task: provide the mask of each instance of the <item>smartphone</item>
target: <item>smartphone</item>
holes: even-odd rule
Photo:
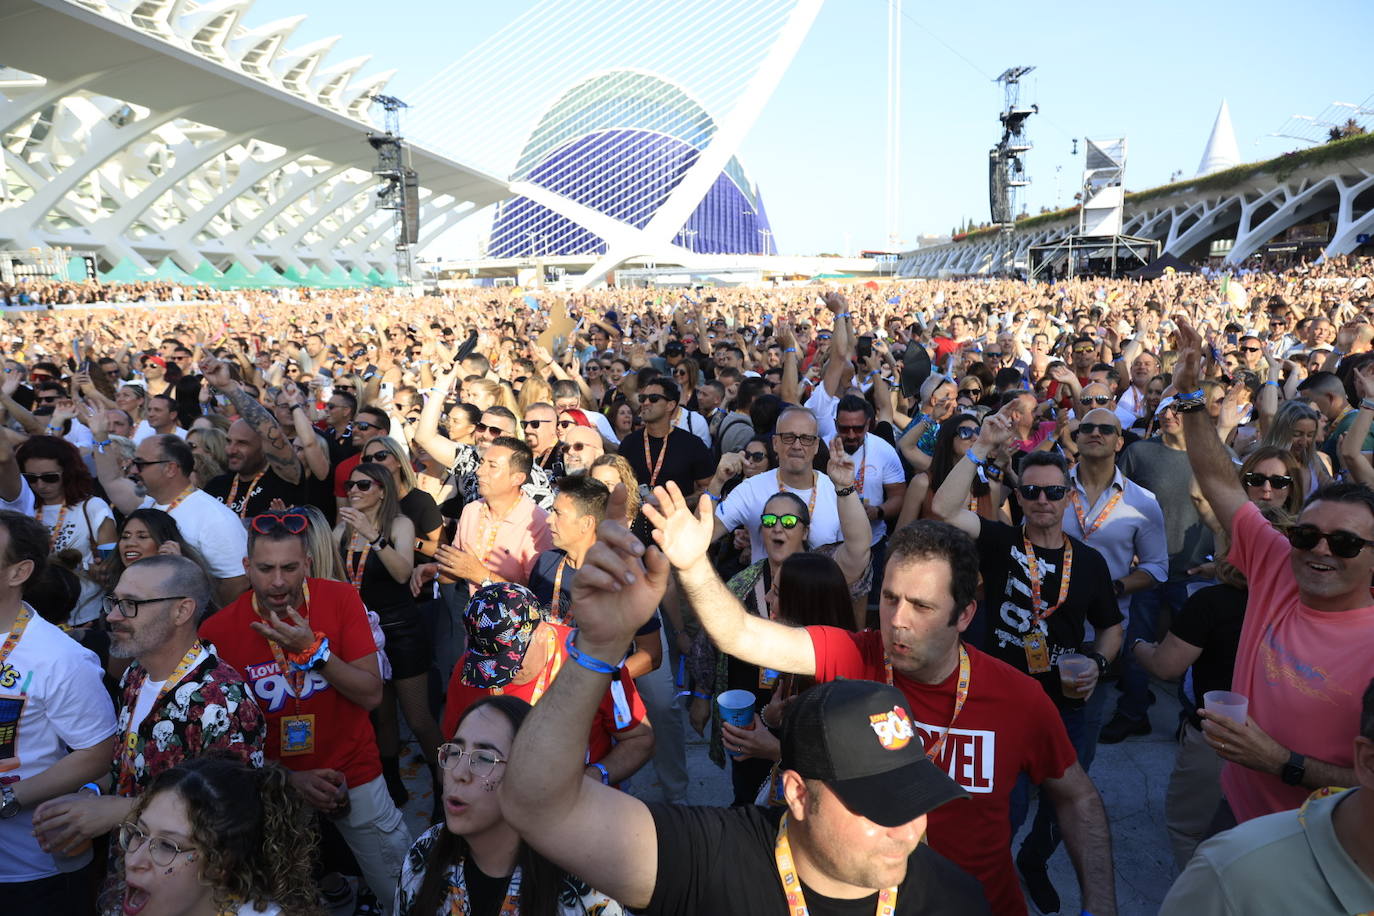
[[[74,365],[78,367],[82,367],[85,361],[83,357],[82,345],[79,339],[73,339],[71,346],[74,359]]]
[[[1235,346],[1238,342],[1238,335],[1235,333],[1228,333],[1226,336],[1228,346]]]
[[[334,313],[329,312],[325,314],[325,320],[332,323],[334,319]]]
[[[858,338],[856,349],[857,355],[861,360],[871,357],[873,350],[873,337],[870,335],[863,335]]]

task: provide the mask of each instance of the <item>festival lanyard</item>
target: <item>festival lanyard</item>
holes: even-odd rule
[[[257,486],[267,469],[263,467],[252,479],[248,487],[241,507],[237,512],[240,518],[246,518],[248,502]],[[233,479],[232,486],[227,499],[228,506],[232,509],[238,493],[241,478],[236,474]]]
[[[561,668],[562,656],[557,650],[556,639],[554,633],[551,629],[546,632],[545,645],[546,658],[545,663],[537,679],[529,700],[530,705],[535,705],[543,695],[550,681],[555,678]],[[490,689],[493,695],[503,695],[506,690],[502,687],[495,687]]]
[[[21,638],[33,614],[32,610],[26,604],[21,606],[18,616],[0,648],[0,669],[4,666],[6,660]]]
[[[498,916],[519,916],[520,910],[519,903],[522,875],[518,865],[511,876],[507,888]],[[471,908],[465,883],[461,878],[458,882],[450,886],[449,911],[450,916],[471,916]],[[461,876],[463,864],[461,860],[456,867]]]
[[[295,713],[300,716],[301,698],[309,672],[296,670],[286,659],[281,647],[274,640],[266,639],[280,672],[289,686],[294,702]],[[308,622],[310,618],[309,603],[310,598],[308,580],[303,585],[302,617]],[[256,593],[252,597],[252,608],[259,617],[263,617]]]
[[[1105,523],[1122,498],[1124,490],[1117,490],[1089,526],[1078,489],[1071,489],[1070,494],[1070,499],[1081,530],[1081,538],[1085,540]]]
[[[560,560],[557,566],[554,579],[552,596],[550,604],[550,617],[557,622],[561,622],[560,614],[561,602],[561,583],[565,567],[569,561],[566,553]]]
[[[645,463],[646,469],[650,471],[648,486],[653,487],[655,486],[665,459],[671,433],[674,427],[669,426],[668,434],[663,437],[663,444],[656,463],[651,461],[650,438],[649,433],[645,429],[643,436]]]
[[[48,528],[55,542],[57,538],[61,533],[69,507],[64,504],[61,507],[54,525]],[[43,523],[43,517],[46,506],[40,504],[35,511],[34,518]]]
[[[952,729],[967,700],[971,679],[971,661],[965,647],[960,642],[958,676],[953,713],[949,723],[926,751],[926,756],[933,761],[939,756],[948,735]],[[889,686],[895,686],[893,670],[890,661],[885,658],[886,681]]]
[[[169,514],[177,508],[185,498],[195,492],[196,486],[193,484],[189,486],[169,503],[165,511]]]
[[[345,558],[344,565],[347,576],[354,589],[360,591],[367,558],[373,546],[368,542],[359,553],[350,548]]]
[[[782,887],[787,900],[789,916],[809,916],[809,910],[805,902],[801,883],[796,873],[793,857],[788,836],[788,815],[784,814],[781,820],[775,846],[775,861]],[[895,912],[898,893],[896,886],[879,890],[876,911],[877,916],[888,916]]]
[[[864,499],[864,484],[866,468],[866,454],[867,440],[866,435],[862,446],[856,461],[856,467],[855,486],[861,501]]]
[[[1068,537],[1064,536],[1064,552],[1058,598],[1053,606],[1049,606],[1041,597],[1041,581],[1038,561],[1032,544],[1023,529],[1023,541],[1031,590],[1033,617],[1030,630],[1034,632],[1042,622],[1050,617],[1065,601],[1069,593],[1073,560],[1073,549]]]
[[[482,549],[481,559],[483,564],[490,568],[489,560],[494,549],[501,525],[512,512],[519,503],[519,496],[516,501],[504,516],[496,517],[492,511],[489,504],[484,501],[482,505],[483,526]]]
[[[183,657],[174,670],[163,683],[149,709],[150,716],[168,692],[175,688],[182,679],[194,666],[204,646],[197,640]],[[126,774],[132,776],[134,769],[138,735],[142,723],[133,721],[131,709],[130,720],[123,742],[124,746],[120,763],[121,781]],[[140,691],[148,676],[144,668],[139,687]]]
[[[808,512],[808,517],[813,517],[816,500],[819,487],[818,484],[819,472],[813,470],[813,476],[811,494],[807,504]],[[781,479],[781,470],[778,473],[778,493],[789,492]]]

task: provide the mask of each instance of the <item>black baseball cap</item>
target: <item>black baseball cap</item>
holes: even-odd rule
[[[947,802],[968,794],[926,757],[922,740],[913,724],[904,696],[894,687],[870,681],[838,680],[813,687],[800,695],[789,706],[783,718],[780,767],[797,772],[802,777],[824,781],[850,811],[886,828],[903,825]]]

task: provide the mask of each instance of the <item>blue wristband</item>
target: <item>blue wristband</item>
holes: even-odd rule
[[[321,637],[320,645],[308,661],[302,664],[294,662],[290,662],[293,669],[298,672],[306,672],[316,670],[324,665],[329,657],[329,642],[327,637]]]
[[[575,646],[575,639],[579,629],[575,627],[570,630],[565,645],[568,656],[577,664],[598,674],[614,675],[618,673],[618,666],[614,666],[595,658],[583,654]]]
[[[608,769],[602,764],[598,762],[599,763],[591,763],[590,766],[598,770],[601,774],[601,780],[603,785],[610,786],[610,778]]]

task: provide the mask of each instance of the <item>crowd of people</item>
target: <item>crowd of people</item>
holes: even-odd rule
[[[1150,706],[1168,704],[1178,746],[1164,810],[1177,874],[1165,914],[1374,912],[1374,264],[1337,258],[1281,272],[1034,284],[988,279],[565,294],[474,288],[415,298],[384,291],[244,292],[169,307],[10,312],[0,349],[0,894],[12,914],[601,914],[1116,913],[1116,874],[1108,813],[1091,774],[1097,747],[1151,734]],[[702,735],[734,803],[728,808],[688,804],[687,729]],[[25,301],[98,302],[99,289],[51,283]],[[1056,886],[1047,863],[1062,842],[1078,887]],[[635,779],[651,760],[664,801],[642,802]],[[427,769],[432,797],[411,800],[410,760]],[[415,836],[403,811],[420,808],[430,826]]]

